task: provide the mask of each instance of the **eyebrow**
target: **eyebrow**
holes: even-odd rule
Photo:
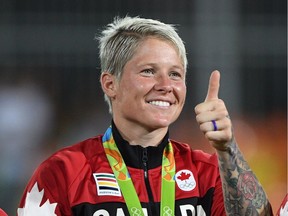
[[[135,65],[138,67],[151,66],[152,67],[159,68],[158,64],[156,63],[144,63],[146,64],[141,64]],[[169,68],[178,69],[185,71],[184,67],[182,66],[184,65],[179,66],[177,65],[173,65]]]

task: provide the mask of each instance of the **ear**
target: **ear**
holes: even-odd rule
[[[111,98],[115,97],[116,93],[116,86],[117,82],[115,76],[110,73],[106,72],[102,72],[100,79],[101,84],[102,88],[102,89],[107,96]]]

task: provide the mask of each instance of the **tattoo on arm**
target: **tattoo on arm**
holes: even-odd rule
[[[262,215],[268,216],[272,214],[271,206],[263,189],[256,177],[245,160],[236,143],[233,142],[229,148],[229,153],[224,153],[219,155],[219,166],[223,189],[225,208],[228,215],[243,215],[247,216]]]

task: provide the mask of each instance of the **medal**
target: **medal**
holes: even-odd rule
[[[144,216],[144,214],[137,194],[134,185],[130,176],[128,170],[119,150],[112,135],[112,129],[110,126],[105,133],[102,139],[103,146],[108,160],[111,167],[116,178],[125,201],[130,215],[138,215]],[[161,191],[160,216],[170,216],[174,215],[175,207],[175,162],[172,144],[169,140],[168,145],[164,149],[162,158]]]

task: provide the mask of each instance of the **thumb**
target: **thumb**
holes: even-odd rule
[[[210,77],[208,89],[207,94],[205,101],[213,100],[214,99],[218,99],[218,96],[220,84],[220,72],[216,70],[212,72]]]

